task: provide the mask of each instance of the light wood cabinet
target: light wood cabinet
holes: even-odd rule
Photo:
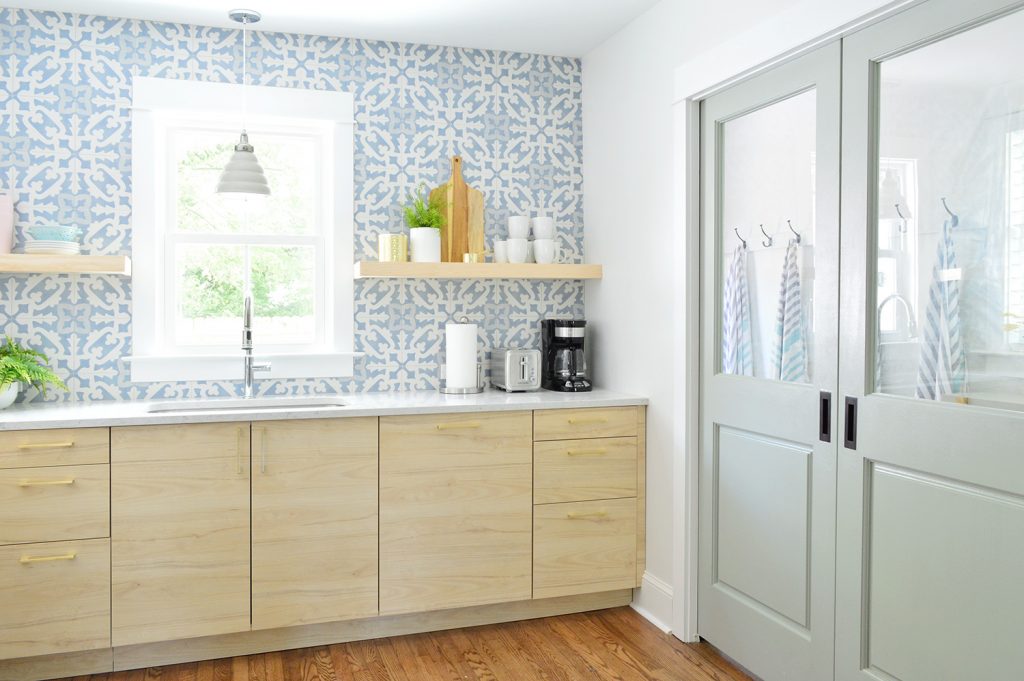
[[[0,432],[0,469],[30,467],[93,464],[109,463],[109,432],[107,428],[82,428],[80,429],[54,429]]]
[[[104,463],[80,466],[59,466],[0,470],[0,544],[8,544],[108,537],[109,533],[109,466]]]
[[[534,439],[539,441],[586,438],[631,437],[637,435],[638,415],[638,407],[617,407],[609,408],[559,409],[534,411]]]
[[[6,659],[104,648],[110,645],[110,568],[108,539],[25,544],[0,547],[0,659]]]
[[[378,598],[378,498],[377,417],[260,422],[252,424],[252,629],[265,629],[365,617],[377,614]]]
[[[636,587],[636,506],[638,501],[634,498],[541,505],[534,508],[534,598],[544,598]]]
[[[112,639],[115,646],[242,631],[250,629],[250,424],[227,423],[113,428],[111,436],[112,551]]]
[[[534,503],[539,504],[630,497],[637,496],[637,439],[633,437],[620,438],[592,439],[537,442],[534,448]]]
[[[380,423],[380,614],[423,611],[526,599],[531,597],[532,452],[530,411],[496,413],[382,417]]]

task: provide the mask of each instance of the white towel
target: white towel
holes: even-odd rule
[[[747,267],[747,249],[740,244],[734,251],[727,274],[723,291],[722,334],[722,373],[753,376],[751,321]]]
[[[787,246],[781,281],[776,330],[775,361],[771,378],[791,382],[809,382],[805,336],[805,325],[799,265],[797,261],[798,245],[795,240],[791,240]]]
[[[960,309],[959,305],[961,272],[958,266],[952,236],[953,222],[945,221],[939,242],[929,290],[922,330],[916,396],[923,399],[940,400],[943,395],[954,395],[962,393],[966,389],[967,375],[966,352],[961,338]]]

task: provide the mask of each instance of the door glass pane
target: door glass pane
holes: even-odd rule
[[[721,319],[722,327],[721,372],[776,380],[809,383],[813,375],[812,331],[813,261],[815,198],[816,94],[811,89],[724,123],[721,130],[720,193],[721,206],[722,282]]]
[[[1024,65],[1024,15],[1020,12],[881,63],[880,68],[876,299],[875,391],[932,400],[1020,409],[1024,407]]]

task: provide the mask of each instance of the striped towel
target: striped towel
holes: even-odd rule
[[[741,245],[735,249],[727,274],[723,294],[722,373],[753,376],[753,367],[750,305],[747,269],[747,249]]]
[[[961,337],[960,304],[960,271],[958,267],[952,236],[953,224],[947,220],[944,224],[934,264],[922,330],[916,396],[923,399],[938,400],[944,395],[962,394],[966,386],[967,376],[966,353]]]
[[[780,294],[777,317],[774,362],[771,378],[791,382],[809,382],[807,367],[807,353],[805,341],[805,324],[798,257],[798,244],[792,239],[787,246],[780,287]]]

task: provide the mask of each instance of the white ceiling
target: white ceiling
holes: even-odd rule
[[[264,19],[256,27],[261,30],[338,36],[536,53],[578,57],[600,44],[623,26],[655,4],[656,0],[228,0],[13,0],[8,6],[218,26],[238,26],[226,18],[228,10],[243,6],[261,12]]]

